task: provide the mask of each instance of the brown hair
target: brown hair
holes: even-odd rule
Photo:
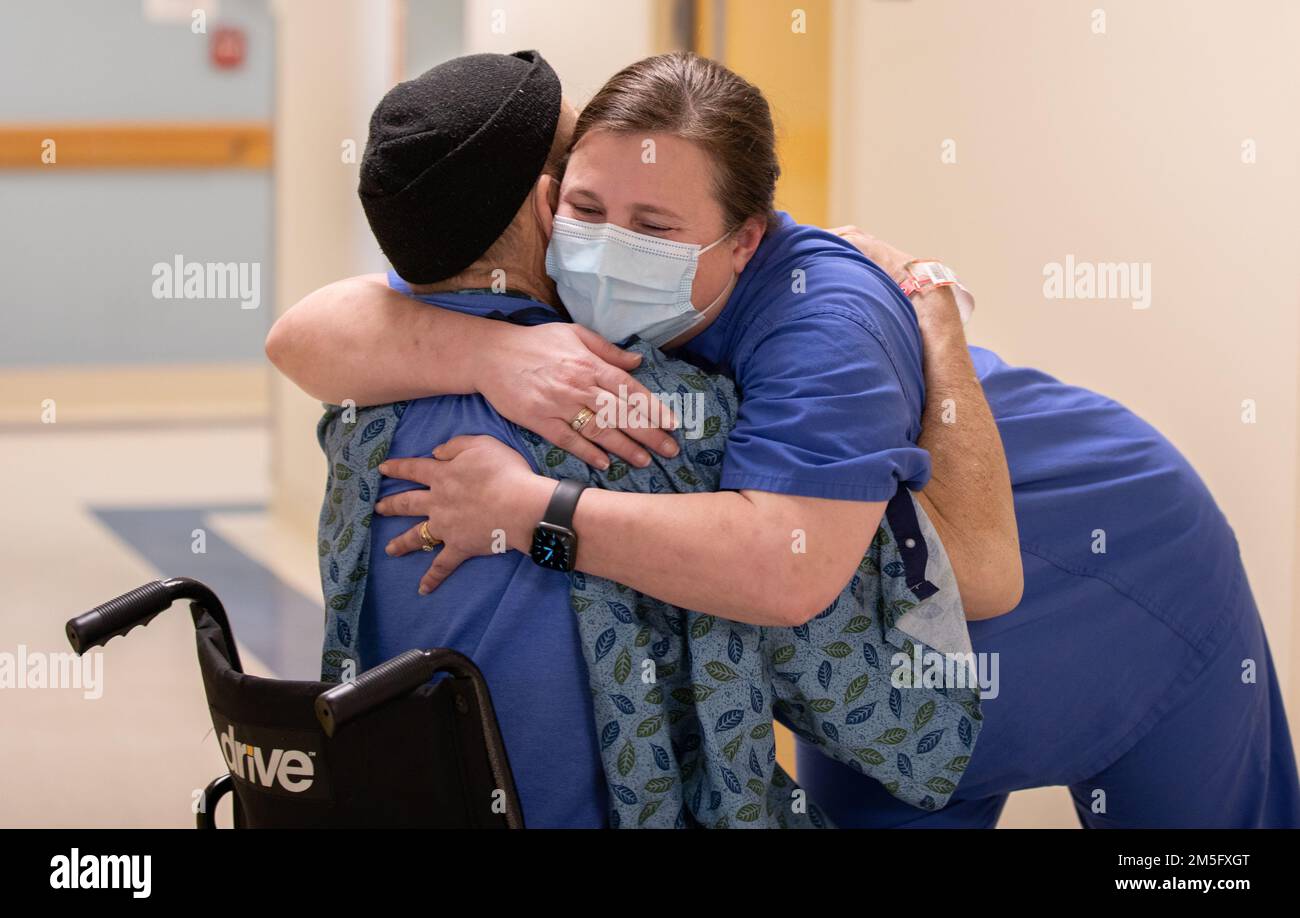
[[[721,64],[685,51],[649,57],[626,67],[608,80],[580,113],[575,129],[571,149],[591,130],[668,133],[699,144],[711,156],[715,171],[715,197],[724,211],[727,231],[735,231],[750,217],[759,217],[770,227],[774,220],[775,183],[780,173],[771,110],[761,90]]]

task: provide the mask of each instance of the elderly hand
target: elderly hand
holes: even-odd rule
[[[881,267],[898,283],[904,279],[904,267],[913,257],[854,225],[847,225],[830,229],[828,231],[847,240],[866,257]]]
[[[433,458],[388,459],[379,466],[381,474],[422,484],[428,487],[385,497],[376,504],[376,513],[387,516],[425,517],[430,537],[444,544],[420,582],[419,594],[429,594],[468,557],[506,552],[512,540],[516,545],[527,539],[533,523],[541,519],[555,482],[534,474],[523,456],[491,436],[459,436],[433,450]],[[420,523],[386,545],[387,555],[400,556],[425,547]]]
[[[676,420],[666,407],[652,417],[638,405],[652,406],[653,394],[627,372],[638,365],[641,356],[617,348],[592,330],[575,324],[552,323],[531,327],[508,326],[499,330],[499,345],[487,353],[475,388],[507,419],[527,428],[591,466],[608,469],[607,451],[640,468],[651,461],[646,448],[670,458],[679,450],[674,438],[663,431],[675,428]],[[575,430],[572,423],[585,417],[586,421]],[[653,404],[657,411],[663,404],[655,400]]]
[[[950,287],[933,288],[928,287],[910,297],[923,329],[931,323],[946,327],[952,323],[963,324],[974,307],[974,300],[967,292],[959,296],[956,288]],[[904,266],[915,258],[852,224],[827,230],[849,242],[865,256],[886,271],[895,282],[901,284],[905,277]]]

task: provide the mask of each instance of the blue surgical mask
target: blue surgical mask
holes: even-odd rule
[[[593,330],[616,344],[634,335],[659,348],[705,321],[731,289],[731,282],[706,310],[695,310],[690,295],[700,256],[725,240],[729,233],[705,247],[641,234],[607,223],[599,225],[556,215],[546,258],[546,272],[556,282],[558,295],[574,321]]]

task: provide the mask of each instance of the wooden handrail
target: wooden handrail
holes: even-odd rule
[[[271,165],[272,137],[270,123],[255,121],[207,122],[90,122],[0,123],[0,169],[147,169],[200,168],[265,169]]]

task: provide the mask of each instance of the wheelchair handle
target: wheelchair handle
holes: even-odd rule
[[[68,621],[65,626],[65,632],[74,651],[80,655],[95,647],[104,645],[114,637],[125,635],[137,626],[146,625],[181,598],[190,600],[193,615],[204,610],[216,621],[223,633],[232,665],[237,671],[242,669],[224,608],[213,591],[200,581],[182,577],[150,582],[106,602]]]
[[[375,707],[409,692],[431,679],[437,668],[432,651],[414,649],[405,652],[359,675],[353,680],[334,687],[318,696],[315,703],[316,716],[327,736],[332,737],[338,728]]]
[[[455,703],[458,713],[467,714],[472,710],[461,690],[473,693],[482,732],[488,739],[486,752],[489,766],[500,788],[509,788],[510,798],[506,818],[512,828],[523,828],[521,805],[513,789],[513,782],[505,749],[499,740],[498,726],[486,681],[473,661],[457,651],[443,648],[409,650],[357,676],[355,680],[334,686],[317,697],[314,707],[317,718],[327,737],[333,738],[338,728],[383,704],[417,689],[443,671],[462,684],[457,690]],[[490,737],[498,736],[495,742]]]
[[[328,737],[332,737],[338,728],[386,702],[410,692],[429,681],[439,672],[445,672],[457,679],[468,680],[481,704],[487,697],[481,674],[473,662],[458,652],[446,649],[411,649],[358,675],[354,680],[337,685],[318,696],[314,706],[317,718]]]

